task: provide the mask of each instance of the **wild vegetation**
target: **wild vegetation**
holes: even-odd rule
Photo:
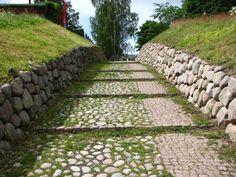
[[[29,62],[36,63],[41,63],[45,61],[51,60],[62,55],[64,53],[69,52],[73,48],[80,46],[84,46],[88,47],[93,46],[93,44],[81,37],[69,31],[64,28],[38,16],[30,15],[16,15],[9,13],[0,13],[0,69],[1,81],[8,76],[8,71],[11,67],[17,70],[23,70],[28,69]]]
[[[235,52],[236,44],[236,17],[222,14],[223,15],[218,15],[199,17],[191,19],[181,20],[176,21],[171,28],[162,33],[154,38],[151,42],[161,43],[165,44],[171,47],[182,50],[186,50],[190,52],[198,55],[202,58],[213,64],[223,65],[231,69],[233,73],[236,73],[236,50]]]

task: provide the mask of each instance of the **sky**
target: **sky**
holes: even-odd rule
[[[168,2],[173,5],[180,6],[181,6],[181,0],[132,0],[131,8],[132,12],[134,12],[138,13],[139,17],[139,22],[138,26],[140,26],[147,20],[154,20],[149,16],[153,15],[154,11],[154,7],[153,3],[164,3]],[[79,11],[80,15],[79,23],[80,21],[80,23],[83,27],[86,33],[91,37],[90,18],[92,16],[94,16],[95,12],[95,10],[90,1],[91,0],[71,0],[73,7],[76,11]],[[14,3],[28,3],[28,0],[0,0],[0,3],[5,3],[9,2]],[[133,45],[135,44],[135,41],[133,40],[128,41]]]

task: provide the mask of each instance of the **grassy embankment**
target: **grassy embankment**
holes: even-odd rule
[[[29,61],[39,64],[45,61],[49,61],[58,57],[64,53],[68,52],[74,48],[79,46],[88,47],[92,47],[93,44],[81,37],[69,31],[64,28],[38,16],[30,15],[16,15],[9,13],[0,13],[0,83],[9,78],[8,77],[8,72],[9,68],[13,68],[17,70],[27,70],[29,65]]]
[[[162,43],[175,48],[179,50],[187,50],[188,52],[196,54],[202,58],[210,63],[225,66],[230,69],[232,73],[236,73],[236,16],[222,15],[217,15],[205,17],[201,17],[190,19],[183,20],[179,20],[174,23],[171,28],[152,39],[152,42]]]

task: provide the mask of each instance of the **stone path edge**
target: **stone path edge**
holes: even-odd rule
[[[83,79],[75,80],[76,83],[77,81],[80,82],[122,82],[137,81],[158,81],[158,79],[154,78],[137,78],[133,79]]]
[[[136,61],[115,61],[111,62],[108,62],[108,64],[140,64],[140,62]]]
[[[120,73],[125,72],[146,72],[149,70],[98,70],[96,71],[94,71],[100,73],[101,72],[122,72]],[[87,70],[87,72],[95,72],[93,71],[91,70]]]
[[[94,98],[107,97],[116,98],[125,98],[129,97],[140,98],[140,97],[147,98],[164,97],[175,97],[180,95],[178,94],[66,94],[62,95],[63,97],[70,98],[85,98],[83,97]]]
[[[108,131],[112,130],[113,131],[132,130],[136,129],[140,130],[144,129],[147,130],[147,129],[151,131],[160,130],[167,131],[165,130],[171,131],[171,130],[173,131],[181,129],[190,129],[188,130],[197,129],[202,129],[211,128],[214,126],[203,126],[194,125],[190,126],[174,126],[176,127],[170,126],[161,126],[143,127],[135,127],[131,126],[127,127],[99,127],[101,128],[96,127],[92,128],[93,127],[87,128],[78,128],[74,127],[70,128],[71,127],[65,128],[58,127],[46,128],[34,128],[29,130],[29,132],[36,133],[45,133],[56,134],[73,133],[75,134],[83,132],[101,131]]]

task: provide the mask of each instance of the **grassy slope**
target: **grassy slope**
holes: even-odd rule
[[[163,43],[176,48],[186,50],[190,52],[199,55],[203,59],[209,62],[214,64],[223,65],[231,69],[234,74],[236,73],[236,17],[231,17],[220,15],[209,17],[204,17],[179,21],[175,24],[168,30],[155,37],[151,42]]]
[[[22,69],[28,69],[28,62],[31,61],[34,63],[42,63],[43,61],[47,61],[57,57],[69,51],[73,48],[80,46],[90,47],[94,45],[78,35],[72,33],[65,29],[43,18],[37,16],[29,15],[20,15],[6,14],[0,13],[0,77],[2,78],[7,76],[7,72],[9,68]]]

